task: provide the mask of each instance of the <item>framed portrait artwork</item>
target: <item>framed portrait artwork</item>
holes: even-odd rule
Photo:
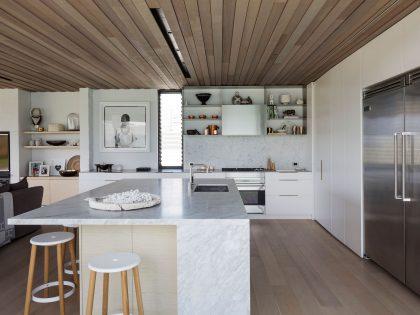
[[[40,168],[39,172],[39,176],[49,176],[50,170],[50,165],[41,165]]]
[[[44,162],[32,161],[30,162],[29,163],[29,177],[35,177],[40,176],[40,169],[43,163]]]
[[[150,152],[150,106],[149,102],[100,102],[100,118],[101,122],[100,131],[100,148],[101,152]]]

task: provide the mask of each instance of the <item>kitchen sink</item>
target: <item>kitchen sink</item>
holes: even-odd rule
[[[193,191],[196,192],[229,192],[228,186],[226,185],[196,185]]]

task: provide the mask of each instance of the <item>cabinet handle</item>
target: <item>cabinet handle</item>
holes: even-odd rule
[[[324,161],[320,160],[320,179],[322,182],[323,178],[323,162]]]
[[[292,197],[296,197],[300,195],[292,194],[281,194],[278,196],[285,196]]]
[[[279,181],[298,181],[298,179],[279,179]]]

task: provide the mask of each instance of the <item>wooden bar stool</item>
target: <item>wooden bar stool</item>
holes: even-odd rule
[[[78,266],[80,262],[77,258],[77,245],[76,247],[78,236],[78,231],[79,225],[73,224],[64,224],[63,227],[64,232],[71,232],[75,235],[74,239],[70,242],[73,242],[73,247],[75,251],[76,261],[76,263]],[[71,260],[70,260],[64,263],[64,273],[69,275],[73,275],[73,271],[71,265]],[[65,248],[66,244],[63,244],[63,252],[62,250],[63,256],[63,261],[65,261]],[[77,267],[77,271],[80,276],[80,271]]]
[[[127,280],[127,271],[131,269],[133,273],[138,311],[138,315],[144,315],[143,305],[141,293],[141,289],[139,275],[139,265],[142,259],[137,255],[132,253],[120,252],[114,252],[95,257],[89,262],[88,267],[91,270],[86,313],[88,315],[92,315],[93,309],[95,285],[97,273],[103,273],[103,290],[102,311],[102,315],[108,315],[108,302],[109,280],[109,273],[121,273],[122,303],[123,311],[123,315],[129,315],[128,281]]]
[[[60,315],[64,315],[65,313],[64,299],[70,297],[75,291],[75,289],[78,284],[78,279],[73,246],[75,245],[71,242],[74,238],[74,234],[69,232],[52,232],[38,235],[30,239],[31,247],[31,254],[25,302],[24,315],[29,315],[30,311],[30,304],[31,300],[40,303],[50,303],[59,301],[60,307]],[[44,249],[44,284],[32,289],[35,267],[37,248],[42,246]],[[62,256],[63,244],[69,243],[70,252],[72,264],[72,268],[74,272],[73,277],[74,282],[66,281],[63,280],[63,263]],[[58,281],[48,282],[49,266],[49,247],[56,246],[57,256]],[[48,287],[58,286],[59,291],[59,295],[54,297],[48,297]],[[37,297],[36,294],[41,291],[44,291],[44,298]],[[64,286],[70,287],[72,289],[64,294]]]

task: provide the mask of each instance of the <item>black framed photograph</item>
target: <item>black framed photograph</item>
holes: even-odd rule
[[[150,152],[150,123],[149,102],[101,102],[101,118],[102,122],[101,127],[101,152]]]

